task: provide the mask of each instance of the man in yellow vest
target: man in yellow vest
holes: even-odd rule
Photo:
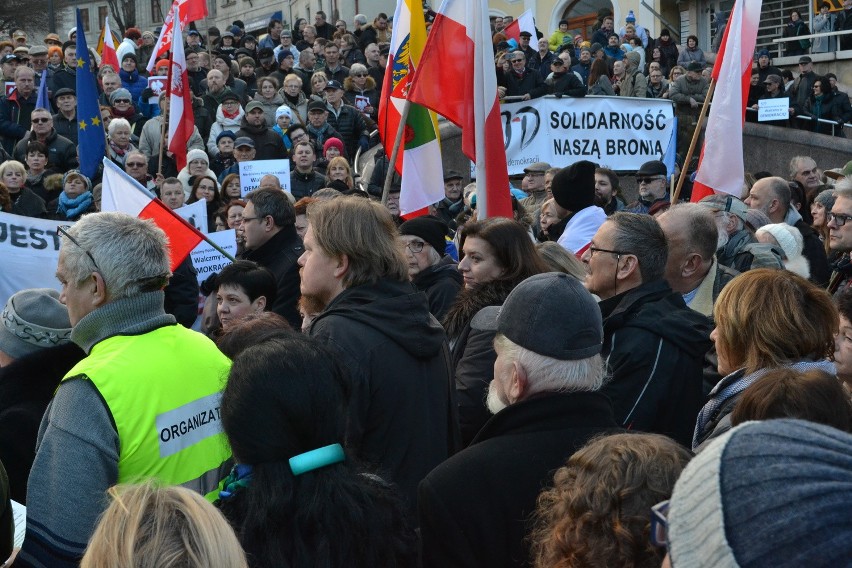
[[[165,485],[183,485],[212,499],[230,467],[230,454],[220,424],[219,399],[231,363],[207,337],[176,324],[174,317],[165,313],[163,289],[170,276],[167,237],[154,223],[119,213],[89,214],[68,229],[59,228],[61,247],[56,275],[62,287],[60,300],[67,306],[72,327],[71,340],[88,354],[64,377],[40,425],[36,456],[28,483],[26,537],[15,566],[76,566],[96,525],[98,517],[108,504],[107,489],[116,484],[155,478]]]

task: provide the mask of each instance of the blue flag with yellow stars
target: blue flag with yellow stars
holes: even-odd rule
[[[90,57],[85,36],[80,9],[76,8],[77,28],[77,58],[76,81],[78,136],[78,150],[81,172],[91,179],[97,174],[100,163],[105,155],[105,133],[101,118],[96,80],[90,65]]]

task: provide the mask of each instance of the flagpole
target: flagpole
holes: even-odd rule
[[[670,202],[673,204],[677,203],[685,179],[688,172],[688,167],[691,161],[701,130],[703,121],[714,93],[716,84],[715,79],[711,78],[710,84],[700,112],[695,130],[692,137],[688,151],[683,163],[676,187],[671,196]]]
[[[386,206],[393,176],[395,173],[395,166],[399,151],[410,108],[410,101],[406,98],[400,115],[400,119],[389,161],[389,165],[384,183],[382,197],[382,204]]]
[[[162,112],[163,121],[161,121],[160,134],[160,141],[161,141],[159,154],[158,171],[157,169],[158,176],[162,174],[163,157],[164,153],[164,148],[166,144],[165,135],[165,129],[167,118],[167,112]]]

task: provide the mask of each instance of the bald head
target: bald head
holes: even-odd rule
[[[666,267],[666,279],[674,291],[685,294],[697,288],[708,273],[712,265],[718,242],[718,229],[712,212],[704,206],[694,203],[674,204],[669,210],[658,216],[657,220],[667,239],[669,251]]]

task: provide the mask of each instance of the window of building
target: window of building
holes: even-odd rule
[[[80,18],[83,24],[84,32],[90,32],[89,12],[89,8],[80,8]]]
[[[100,29],[104,28],[105,21],[108,14],[108,6],[98,6],[98,23]]]
[[[163,22],[164,16],[160,0],[151,0],[151,21],[155,23]]]

